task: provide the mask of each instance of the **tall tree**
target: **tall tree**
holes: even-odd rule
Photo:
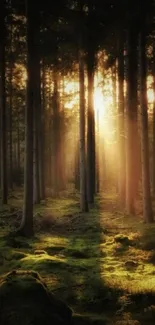
[[[141,149],[142,171],[142,182],[143,204],[143,215],[145,222],[152,222],[153,220],[152,206],[151,202],[150,183],[149,159],[149,151],[148,128],[148,118],[147,95],[147,89],[146,82],[147,78],[146,59],[146,40],[145,29],[143,25],[141,33],[139,35],[139,72],[140,94],[140,106],[141,128]]]
[[[33,77],[35,81],[33,85],[34,89],[34,115],[33,113],[34,124],[34,170],[33,174],[34,178],[34,202],[38,204],[40,203],[41,185],[41,162],[41,145],[40,147],[41,139],[41,131],[40,133],[41,127],[41,87],[40,66],[40,25],[39,16],[38,14],[35,21],[34,30],[35,39],[34,42],[35,42],[34,46],[35,64],[33,72],[35,74]]]
[[[86,157],[85,138],[85,92],[84,73],[84,53],[82,44],[82,40],[80,38],[79,59],[79,73],[80,93],[80,140],[80,189],[80,205],[81,211],[86,212],[88,211],[87,192],[86,175]]]
[[[9,139],[9,185],[12,190],[13,188],[13,149],[12,129],[12,119],[13,93],[13,64],[14,66],[13,57],[13,27],[12,12],[10,15],[10,39],[9,44],[10,48],[9,55],[9,104],[8,115],[9,121],[8,125]]]
[[[6,64],[5,53],[6,31],[5,20],[5,12],[6,10],[5,5],[5,1],[1,1],[0,6],[0,124],[1,122],[0,128],[1,148],[1,156],[0,154],[1,160],[1,177],[2,197],[2,202],[3,204],[7,204],[7,191],[8,193],[7,184],[7,151],[6,130],[6,94],[5,73],[5,68]]]
[[[137,151],[138,137],[137,114],[137,70],[138,66],[137,59],[137,49],[138,35],[135,28],[133,26],[129,26],[127,33],[127,49],[126,72],[127,93],[126,102],[126,207],[127,213],[131,214],[135,214],[135,200],[137,193],[138,181],[137,160],[138,162]]]
[[[26,3],[27,32],[26,36],[27,42],[27,87],[26,118],[25,125],[26,123],[25,130],[25,164],[24,187],[24,204],[22,220],[20,228],[19,233],[26,236],[33,236],[33,129],[34,95],[34,84],[35,80],[34,79],[35,75],[34,71],[35,63],[35,50],[34,46],[35,42],[35,16],[37,13],[35,6],[31,0],[27,0]]]
[[[95,182],[95,127],[94,105],[94,84],[95,62],[95,50],[94,37],[93,22],[94,24],[93,17],[93,10],[92,5],[90,0],[89,2],[87,30],[87,65],[88,87],[88,109],[87,130],[87,182],[88,202],[90,203],[94,203],[94,197],[96,185]]]
[[[118,143],[119,149],[118,147],[119,152],[118,171],[118,189],[120,205],[125,208],[125,196],[126,198],[125,189],[126,191],[125,184],[125,180],[126,172],[125,174],[126,169],[125,158],[125,135],[124,114],[124,40],[123,33],[121,30],[119,35],[118,54]]]
[[[154,93],[153,110],[153,140],[152,147],[153,145],[152,150],[152,191],[154,196],[155,194],[155,46],[154,44],[153,59],[153,85]]]

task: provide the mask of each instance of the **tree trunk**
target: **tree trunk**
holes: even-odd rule
[[[40,175],[41,169],[41,163],[40,165],[41,158],[41,154],[40,149],[41,149],[40,145],[41,141],[41,133],[40,135],[41,127],[41,103],[40,82],[40,63],[39,48],[37,53],[37,51],[36,50],[35,57],[35,79],[34,100],[34,203],[39,205],[40,201],[41,181]],[[36,30],[36,37],[39,30],[39,25],[38,23],[38,27]],[[36,48],[38,48],[37,45],[36,43]]]
[[[5,42],[6,38],[5,19],[5,2],[1,0],[0,9],[0,117],[1,115],[0,120],[1,123],[0,128],[1,148],[1,178],[2,198],[2,204],[7,204],[7,196],[8,192],[7,183],[7,150],[6,129],[6,95],[5,74]]]
[[[27,0],[26,4],[27,26],[27,94],[26,113],[25,142],[25,164],[24,187],[24,204],[22,220],[20,228],[19,233],[26,236],[33,236],[33,129],[34,99],[34,85],[35,79],[34,81],[35,72],[34,74],[35,58],[34,54],[36,49],[34,47],[35,41],[34,27],[36,10],[34,5],[31,0]]]
[[[80,137],[79,141],[80,145],[80,208],[82,212],[87,212],[88,210],[87,194],[86,177],[86,161],[85,142],[85,93],[84,74],[84,62],[83,51],[81,48],[79,51],[79,73],[80,93]]]
[[[141,128],[141,149],[142,171],[142,181],[143,203],[143,213],[144,221],[147,222],[153,222],[152,203],[151,204],[150,182],[149,161],[149,150],[148,129],[148,118],[147,97],[147,89],[146,82],[147,78],[146,63],[146,50],[145,48],[146,44],[146,40],[145,33],[143,30],[139,35],[139,65],[140,99],[140,106]]]
[[[19,110],[18,108],[17,117],[17,168],[18,178],[17,180],[18,186],[21,186],[21,170],[20,159],[21,161],[20,156],[21,158],[20,151],[20,115]]]
[[[87,184],[88,202],[92,204],[94,203],[95,185],[95,129],[94,108],[94,101],[93,97],[94,93],[94,59],[95,61],[94,54],[94,53],[90,48],[88,52],[87,62],[88,82],[88,113],[87,134]]]
[[[34,169],[33,178],[34,176],[34,185],[33,192],[34,204],[39,204],[40,202],[40,187],[39,162],[39,147],[38,130],[38,117],[39,111],[38,113],[37,101],[35,97],[34,114],[34,154],[33,152],[34,159],[33,163]],[[36,93],[35,96],[36,98]]]
[[[74,176],[75,174],[74,180],[75,178],[75,188],[76,190],[80,190],[80,162],[79,151],[79,147],[78,145],[76,133],[75,134],[75,158],[74,162],[75,172]]]
[[[40,187],[41,189],[41,196],[42,200],[45,199],[46,195],[45,185],[46,187],[45,180],[45,114],[46,107],[45,98],[45,63],[43,59],[42,62],[42,81],[41,79],[42,87],[42,94],[41,99],[42,97],[41,106],[41,140],[40,144],[41,148],[40,147],[41,161],[41,169],[40,173],[41,183]]]
[[[124,44],[123,37],[124,36],[120,35],[119,45],[118,62],[118,148],[119,152],[118,167],[118,187],[119,201],[122,208],[126,207],[125,206],[125,201],[126,195],[125,191],[126,191],[125,185],[126,183],[125,178],[126,180],[126,175],[125,170],[126,172],[125,151],[125,135],[124,114]]]
[[[138,68],[137,59],[137,35],[136,31],[131,27],[128,32],[127,43],[127,51],[126,74],[127,86],[126,109],[126,209],[128,214],[135,214],[135,200],[137,195],[138,189],[139,172],[137,167],[138,161],[138,137],[137,114],[137,66]]]
[[[10,40],[10,56],[9,73],[9,184],[11,189],[13,189],[13,165],[12,148],[12,112],[13,94],[12,80],[13,78],[13,61],[12,44],[12,20],[11,22]]]
[[[153,85],[154,93],[153,110],[153,135],[152,152],[152,192],[154,197],[155,195],[155,47],[154,45],[153,61]]]

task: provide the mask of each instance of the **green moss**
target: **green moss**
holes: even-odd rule
[[[107,325],[108,323],[108,321],[106,317],[105,316],[99,317],[98,315],[98,317],[91,314],[89,315],[85,314],[87,315],[77,314],[73,314],[73,325]]]
[[[64,324],[71,321],[71,317],[72,313],[70,309],[62,302],[58,300],[52,295],[48,291],[46,287],[38,273],[33,272],[29,271],[14,271],[7,274],[1,278],[0,285],[0,299],[1,303],[0,308],[0,321],[1,325],[6,325],[4,324],[13,325],[27,325],[31,324],[38,325],[49,324],[54,323],[55,325]]]
[[[79,212],[79,198],[77,194],[59,199],[48,199],[42,204],[35,207],[35,229],[37,232],[37,236],[30,240],[20,238],[4,237],[10,226],[12,221],[8,221],[6,227],[0,233],[0,273],[15,269],[33,270],[40,273],[45,280],[50,291],[54,290],[57,296],[62,298],[68,303],[72,305],[75,310],[92,312],[91,316],[85,318],[85,315],[75,318],[75,324],[92,323],[93,315],[99,314],[103,313],[103,319],[100,320],[101,324],[115,324],[121,322],[120,324],[133,324],[137,321],[140,321],[140,315],[143,309],[153,305],[154,294],[155,290],[154,263],[155,225],[144,225],[143,219],[127,216],[119,211],[116,200],[116,196],[109,194],[106,197],[98,196],[96,206],[90,210],[89,214]],[[42,225],[48,218],[51,226],[43,232]],[[135,307],[139,298],[140,302],[138,312]],[[143,299],[147,294],[151,298]],[[119,298],[131,296],[125,300]],[[128,312],[133,314],[127,318]]]

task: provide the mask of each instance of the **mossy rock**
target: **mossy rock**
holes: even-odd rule
[[[34,253],[36,255],[44,255],[48,253],[44,250],[35,250]]]
[[[37,272],[29,271],[12,271],[2,277],[0,283],[0,324],[3,325],[63,325],[70,325],[72,318],[72,312],[70,308],[63,302],[59,300],[52,294],[48,290],[46,286]]]
[[[119,234],[114,237],[115,242],[120,243],[125,246],[128,246],[132,244],[132,241],[126,236],[122,234]]]
[[[125,267],[128,269],[136,268],[138,265],[138,263],[134,261],[130,260],[125,262]]]

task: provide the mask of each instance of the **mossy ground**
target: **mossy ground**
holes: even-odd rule
[[[65,195],[60,199],[48,199],[40,205],[35,207],[34,220],[36,234],[34,238],[30,240],[19,238],[10,238],[9,232],[20,223],[22,199],[17,194],[12,198],[10,198],[9,207],[3,207],[0,211],[0,246],[0,271],[1,275],[14,269],[31,270],[39,272],[50,290],[63,299],[72,307],[75,313],[75,324],[107,324],[126,325],[132,324],[153,325],[155,321],[155,224],[149,225],[144,224],[141,214],[137,217],[128,217],[119,210],[116,195],[97,196],[95,206],[88,214],[80,213],[79,206],[79,196],[75,192],[74,195]]]

